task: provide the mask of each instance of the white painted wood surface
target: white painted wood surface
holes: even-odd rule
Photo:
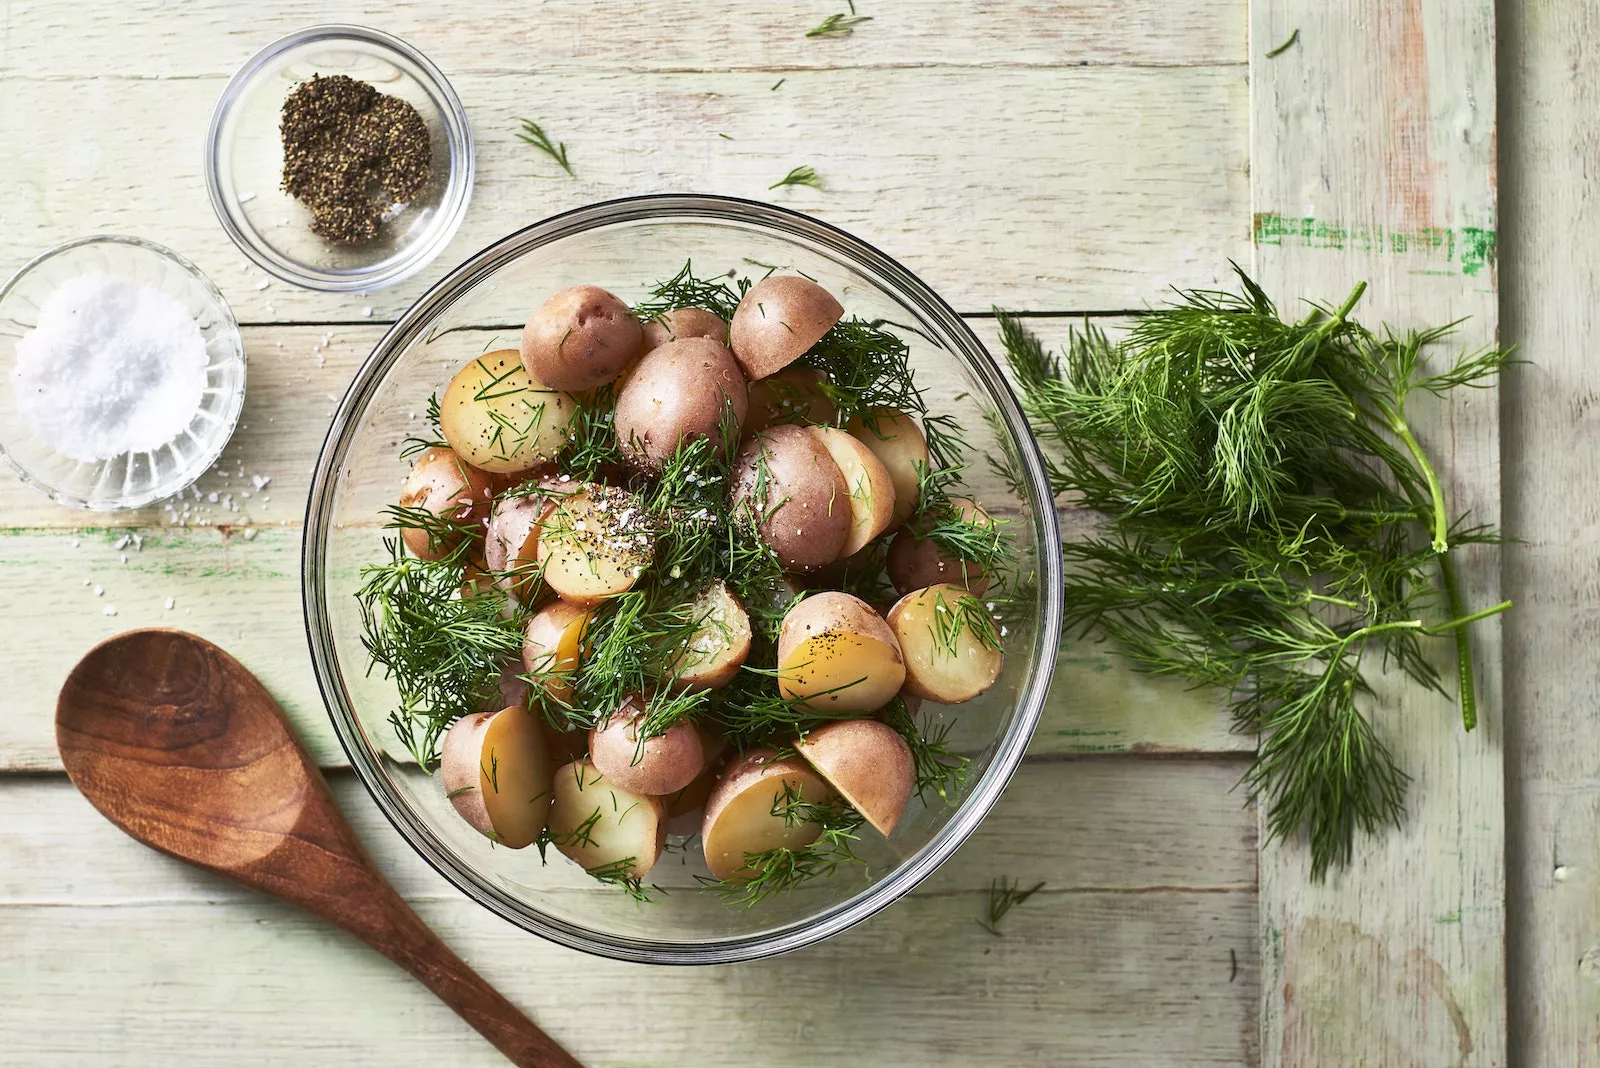
[[[1470,350],[1497,340],[1496,267],[1480,253],[1496,229],[1494,21],[1492,8],[1429,0],[1328,5],[1312,0],[1257,0],[1251,17],[1252,173],[1258,278],[1281,300],[1313,294],[1337,304],[1359,279],[1371,283],[1357,316],[1406,328],[1470,317],[1453,343]],[[1397,685],[1378,694],[1376,726],[1414,777],[1402,830],[1359,845],[1356,863],[1321,886],[1309,884],[1306,850],[1297,844],[1263,851],[1261,873],[1263,951],[1262,1058],[1266,1066],[1506,1064],[1502,743],[1499,622],[1475,626],[1480,726],[1466,735],[1454,701]],[[1499,523],[1500,501],[1497,391],[1456,395],[1448,405],[1409,406],[1420,437],[1447,472],[1450,505],[1480,523]],[[1455,551],[1465,597],[1476,608],[1499,602],[1498,554]],[[1297,41],[1273,59],[1265,54],[1298,30]],[[1437,653],[1449,679],[1450,643],[1440,641]]]

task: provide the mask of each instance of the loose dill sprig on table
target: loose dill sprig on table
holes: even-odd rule
[[[822,183],[821,179],[810,165],[800,165],[793,168],[782,178],[772,184],[767,188],[771,190],[789,186],[809,186],[821,189]]]
[[[860,839],[857,832],[865,820],[854,809],[842,801],[814,802],[805,800],[802,793],[786,782],[782,793],[776,796],[770,812],[790,826],[810,824],[820,827],[820,836],[810,845],[797,849],[781,847],[744,855],[744,868],[753,873],[748,877],[719,880],[701,878],[703,888],[714,892],[730,907],[746,910],[775,895],[788,892],[811,879],[830,877],[843,864],[865,865],[866,861],[854,852],[853,844]]]
[[[896,696],[881,713],[885,721],[905,740],[913,758],[916,791],[921,799],[931,792],[947,804],[967,785],[971,758],[952,753],[947,742],[952,724],[946,723],[931,731],[924,731],[917,723],[902,697]]]
[[[557,144],[553,142],[538,123],[530,119],[519,119],[521,130],[516,136],[521,140],[532,145],[549,156],[563,168],[570,176],[576,178],[575,173],[568,159],[567,148],[564,143]]]
[[[987,905],[986,919],[975,921],[993,936],[1000,937],[999,924],[1014,907],[1024,903],[1046,885],[1042,879],[1027,890],[1020,889],[1020,880],[1009,880],[1003,875],[991,882]]]
[[[871,16],[860,16],[856,14],[853,2],[848,2],[849,14],[837,13],[829,15],[817,26],[805,34],[806,38],[823,37],[848,36],[853,34],[855,26],[871,20]]]
[[[634,306],[634,313],[642,322],[654,319],[670,311],[691,307],[696,307],[711,311],[726,320],[731,318],[748,283],[742,280],[738,285],[731,284],[728,276],[702,278],[695,275],[691,261],[686,261],[684,267],[671,278],[658,283],[652,288],[648,297]]]
[[[1469,613],[1460,596],[1451,553],[1465,545],[1499,542],[1498,532],[1449,514],[1439,478],[1407,422],[1407,398],[1486,384],[1510,358],[1500,347],[1467,353],[1439,373],[1425,371],[1422,353],[1455,325],[1404,334],[1369,330],[1349,317],[1365,286],[1359,285],[1338,308],[1318,305],[1301,321],[1284,322],[1264,292],[1239,270],[1240,293],[1194,291],[1141,318],[1127,339],[1114,344],[1092,326],[1074,333],[1062,356],[1049,355],[1014,317],[1000,316],[1002,338],[1036,432],[1057,447],[1047,461],[1052,488],[1072,504],[1099,512],[1103,532],[1065,545],[1065,625],[1112,641],[1143,670],[1225,690],[1237,731],[1261,737],[1245,785],[1266,805],[1270,838],[1307,835],[1315,879],[1349,862],[1356,834],[1399,824],[1408,777],[1360,707],[1373,691],[1364,669],[1373,655],[1425,686],[1445,692],[1421,639],[1446,634],[1456,641],[1456,683],[1465,729],[1477,722],[1468,625],[1509,607],[1509,602]],[[1447,619],[1426,624],[1423,612],[1442,600]]]

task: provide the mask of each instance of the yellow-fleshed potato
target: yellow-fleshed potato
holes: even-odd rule
[[[608,780],[591,762],[582,759],[560,767],[554,775],[554,798],[548,822],[551,839],[559,851],[588,870],[604,868],[634,877],[646,875],[659,859],[666,832],[665,808],[659,798],[630,791]]]
[[[541,488],[530,487],[528,492],[500,498],[495,501],[490,513],[484,542],[484,565],[497,587],[525,601],[536,591],[539,578],[537,544],[543,521],[554,508],[553,498]]]
[[[773,275],[757,283],[748,290],[737,307],[730,326],[731,347],[747,377],[753,381],[765,378],[784,368],[815,345],[843,316],[843,308],[829,292],[813,281],[796,275]]]
[[[641,794],[664,795],[683,789],[700,773],[706,763],[701,734],[691,722],[679,721],[660,735],[641,741],[637,732],[644,705],[638,697],[629,697],[624,705],[591,729],[589,741],[591,763],[611,782]]]
[[[729,342],[729,324],[715,313],[701,308],[689,307],[667,311],[644,322],[642,327],[643,350],[647,352],[668,341],[700,337],[711,339],[726,347]]]
[[[571,705],[573,686],[579,666],[590,614],[588,609],[558,599],[543,607],[529,619],[524,631],[523,652],[523,666],[528,674],[537,680],[533,685],[551,700],[562,706]]]
[[[551,809],[553,766],[543,728],[524,707],[510,706],[499,711],[470,714],[456,721],[445,736],[441,750],[440,780],[452,805],[477,831],[510,848],[522,848],[532,843],[544,828]]]
[[[798,756],[779,759],[771,747],[754,748],[729,763],[707,800],[701,830],[706,863],[712,875],[719,879],[747,878],[755,873],[746,867],[746,855],[778,848],[801,849],[819,838],[822,829],[814,823],[788,820],[773,811],[784,800],[786,787],[801,801],[825,803],[832,795],[824,780]]]
[[[440,399],[440,429],[448,444],[468,463],[489,473],[510,474],[526,472],[553,461],[566,442],[568,426],[577,408],[572,398],[528,374],[515,350],[498,350],[473,359],[454,375]]]
[[[940,584],[906,594],[891,609],[887,617],[905,658],[905,689],[916,696],[947,704],[961,703],[979,696],[993,685],[1004,666],[998,631],[983,604],[970,591],[955,585]]]
[[[612,293],[590,284],[566,288],[549,297],[525,324],[521,339],[521,359],[531,374],[551,388],[575,392],[589,390],[611,381],[642,351],[642,327],[627,305]]]
[[[626,490],[597,483],[574,484],[575,491],[555,498],[554,507],[542,522],[537,545],[537,558],[544,584],[563,599],[578,605],[591,606],[629,590],[652,560],[655,532],[639,498]]]
[[[885,570],[896,591],[903,595],[935,584],[946,583],[962,586],[980,596],[988,589],[989,581],[981,565],[946,553],[935,540],[923,537],[909,527],[896,534],[890,545],[885,562]],[[963,522],[981,531],[994,529],[994,521],[985,510],[968,498],[952,498],[951,502],[957,509]]]
[[[887,470],[895,488],[895,506],[890,529],[906,521],[916,510],[920,502],[919,488],[922,471],[928,468],[930,456],[925,437],[915,421],[910,415],[893,408],[875,408],[848,421],[846,429],[865,444],[877,457]]]
[[[746,507],[757,521],[760,535],[787,571],[811,571],[837,558],[851,531],[853,516],[849,500],[849,488],[837,464],[818,440],[802,426],[772,426],[745,443],[735,460],[730,502],[735,509]]]
[[[448,523],[481,530],[482,521],[488,514],[493,492],[489,475],[470,466],[449,448],[430,447],[418,455],[404,483],[398,504],[402,508],[426,512]],[[401,528],[401,538],[407,550],[420,559],[435,560],[447,555],[459,544],[463,535],[406,525]]]
[[[883,835],[888,836],[899,821],[915,785],[915,765],[910,749],[901,735],[890,726],[872,719],[838,721],[816,728],[795,742],[795,750],[820,773],[835,791]]]
[[[898,692],[908,676],[901,649],[891,626],[862,600],[844,592],[821,592],[808,597],[792,607],[780,626],[777,652],[780,692],[788,699],[802,699],[826,712],[876,711]]]
[[[749,388],[749,405],[744,427],[746,437],[772,426],[785,424],[808,425],[830,423],[837,417],[837,406],[822,388],[825,377],[820,371],[803,367],[790,367],[751,384]]]
[[[837,428],[817,426],[808,428],[810,432],[823,446],[838,466],[848,486],[851,527],[840,555],[846,557],[853,555],[890,526],[893,518],[895,489],[886,467],[863,442],[846,432]]]
[[[729,409],[736,426],[742,425],[747,409],[747,384],[727,347],[706,337],[689,337],[663,343],[647,352],[631,371],[616,401],[613,423],[618,443],[626,459],[640,467],[654,472],[687,441],[707,437],[720,448],[723,441],[722,422]]]
[[[690,606],[691,617],[699,622],[697,628],[685,641],[685,648],[673,664],[670,672],[673,684],[684,689],[710,690],[725,686],[736,676],[751,650],[752,632],[749,617],[738,599],[723,582],[717,581],[710,584]]]

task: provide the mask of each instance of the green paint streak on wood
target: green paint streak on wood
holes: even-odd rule
[[[1054,732],[1059,736],[1070,737],[1094,737],[1119,736],[1124,732],[1114,729],[1059,729]]]
[[[1253,243],[1258,247],[1289,247],[1343,251],[1347,250],[1442,260],[1456,265],[1456,270],[1467,276],[1476,276],[1496,261],[1497,235],[1495,230],[1482,227],[1430,227],[1406,230],[1320,219],[1310,216],[1293,216],[1264,212],[1253,215]]]

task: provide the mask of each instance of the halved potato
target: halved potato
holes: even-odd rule
[[[895,488],[886,467],[863,442],[843,430],[831,427],[815,426],[807,429],[824,447],[840,469],[849,491],[849,504],[852,516],[851,526],[840,555],[845,558],[854,554],[889,527],[893,519]]]
[[[780,691],[786,698],[803,700],[825,712],[876,711],[897,693],[906,679],[907,671],[896,636],[884,619],[862,600],[842,592],[822,592],[803,599],[791,609],[780,627],[777,653]]]
[[[590,760],[610,782],[639,793],[659,796],[672,793],[685,787],[700,773],[706,762],[701,735],[693,723],[683,721],[675,724],[660,735],[640,742],[637,726],[644,710],[640,698],[630,697],[624,705],[593,728],[589,737]]]
[[[685,689],[716,689],[726,685],[736,676],[749,654],[752,637],[750,618],[739,601],[722,581],[715,581],[690,605],[691,617],[699,621],[699,625],[686,641],[684,649],[673,665],[669,673],[675,685]]]
[[[654,472],[686,442],[698,438],[709,438],[720,449],[723,442],[722,421],[729,410],[736,425],[741,425],[746,415],[748,390],[743,375],[726,346],[706,337],[691,337],[667,342],[647,352],[631,371],[616,401],[612,424],[623,455],[636,466]]]
[[[554,775],[554,796],[548,823],[551,839],[559,851],[588,870],[617,866],[633,877],[646,875],[659,859],[666,829],[665,810],[659,798],[627,790],[608,780],[591,762],[584,760],[563,765]]]
[[[590,610],[563,600],[555,600],[541,609],[529,619],[524,632],[523,651],[523,664],[528,674],[536,677],[535,687],[559,705],[570,706],[573,695],[573,687],[580,661],[583,642],[590,617]]]
[[[842,316],[843,308],[829,292],[813,281],[796,275],[774,275],[757,283],[748,290],[737,307],[730,326],[731,347],[747,377],[753,381],[765,378],[784,368],[816,344]]]
[[[730,763],[708,797],[701,829],[702,843],[708,868],[717,879],[747,878],[755,873],[746,866],[746,856],[777,848],[801,849],[815,841],[822,831],[815,823],[791,821],[773,812],[784,798],[786,786],[801,800],[820,803],[832,796],[828,787],[818,774],[797,756],[778,760],[776,751],[768,746],[750,750]]]
[[[587,482],[554,502],[555,506],[543,520],[536,553],[544,583],[563,599],[582,606],[591,606],[629,590],[651,562],[656,535],[639,497],[623,489]]]
[[[783,425],[769,427],[744,445],[735,460],[730,504],[736,511],[745,507],[757,525],[761,537],[787,570],[811,571],[837,558],[850,533],[853,517],[845,478],[821,442],[801,426]]]
[[[891,542],[885,563],[885,570],[896,590],[903,595],[935,584],[946,583],[963,586],[980,596],[988,589],[989,581],[981,565],[949,554],[935,541],[908,527],[897,533]],[[958,510],[963,521],[980,530],[994,530],[994,521],[979,505],[967,498],[952,498],[951,502]]]
[[[891,834],[904,810],[915,784],[915,763],[906,741],[892,728],[874,719],[838,721],[816,728],[795,742],[795,750],[823,776],[834,790],[884,836]]]
[[[480,532],[493,496],[490,477],[468,464],[449,448],[429,447],[419,454],[405,480],[398,503],[401,508],[422,510],[442,520]],[[406,549],[421,560],[439,559],[455,549],[465,535],[430,530],[406,524],[400,531]]]
[[[456,721],[446,735],[441,748],[440,780],[452,805],[477,831],[510,848],[523,848],[537,839],[551,811],[553,768],[543,728],[524,707],[510,706],[499,711],[470,714]]]
[[[837,417],[837,406],[821,387],[825,377],[822,372],[807,367],[790,367],[751,384],[749,388],[749,405],[743,431],[747,437],[770,426],[787,424],[804,425],[831,423]]]
[[[592,285],[578,285],[554,293],[527,321],[521,337],[520,358],[529,371],[552,388],[570,391],[590,390],[613,380],[642,351],[642,328],[626,304],[608,291]]]
[[[998,633],[983,604],[968,590],[951,584],[939,584],[907,594],[891,609],[887,617],[905,657],[905,689],[916,696],[948,704],[969,701],[989,689],[997,679],[1004,664]]]
[[[537,545],[542,523],[554,508],[554,498],[541,490],[499,498],[493,504],[485,534],[484,565],[498,588],[525,601],[535,592],[539,578]]]
[[[643,349],[646,353],[665,342],[687,338],[703,337],[713,340],[727,348],[729,341],[729,324],[715,313],[705,309],[694,307],[686,307],[665,312],[648,320],[643,323]]]
[[[506,474],[524,472],[553,461],[566,442],[568,426],[577,407],[573,399],[528,374],[515,350],[498,350],[473,359],[454,375],[440,400],[440,428],[448,444],[468,463],[487,472]]]
[[[910,415],[893,408],[879,407],[851,418],[845,428],[865,444],[884,465],[894,485],[895,499],[891,528],[906,521],[916,510],[920,502],[919,491],[921,472],[928,468],[930,457],[925,437],[915,421]]]

